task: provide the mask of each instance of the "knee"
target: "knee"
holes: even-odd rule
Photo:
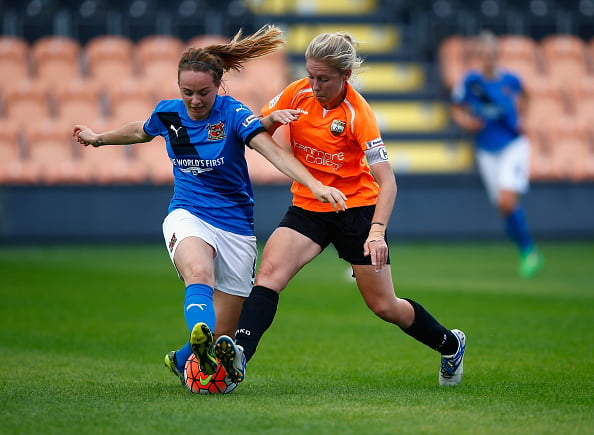
[[[213,273],[211,268],[201,264],[192,264],[187,267],[182,271],[180,271],[183,278],[186,286],[192,284],[199,283],[203,283],[211,286],[212,288],[214,285],[214,280]]]
[[[397,308],[395,303],[392,301],[384,299],[378,299],[368,304],[369,307],[374,314],[383,320],[393,323],[397,322],[399,317]]]
[[[278,265],[268,261],[264,261],[260,264],[256,278],[256,285],[261,285],[279,292],[285,288],[290,277],[286,276],[287,274]]]
[[[383,320],[401,327],[409,326],[412,322],[412,318],[415,318],[413,313],[411,318],[412,309],[407,309],[407,306],[402,304],[403,301],[395,297],[392,299],[383,299],[375,301],[369,304],[368,305],[374,314]]]

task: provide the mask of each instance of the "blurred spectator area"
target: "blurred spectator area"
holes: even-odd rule
[[[178,98],[177,63],[184,48],[226,42],[241,28],[248,34],[270,22],[284,29],[287,44],[283,50],[248,63],[242,72],[226,73],[222,93],[229,93],[256,112],[292,80],[305,75],[303,53],[311,38],[322,32],[347,31],[358,41],[364,67],[352,80],[374,109],[395,171],[426,173],[457,173],[474,171],[472,141],[452,125],[448,110],[449,90],[471,64],[467,43],[481,29],[488,26],[499,35],[510,66],[522,74],[536,104],[531,109],[529,134],[535,146],[533,179],[594,179],[591,153],[585,154],[577,171],[568,170],[568,160],[559,143],[570,143],[567,149],[593,151],[592,108],[594,60],[594,0],[471,1],[451,0],[85,0],[0,0],[2,34],[0,40],[0,183],[171,183],[172,177],[162,138],[128,147],[83,148],[69,137],[74,124],[86,124],[100,132],[128,121],[146,119],[159,99]],[[245,149],[254,183],[285,183],[289,180],[253,150]],[[274,137],[285,146],[289,143],[286,129],[280,129]]]
[[[525,130],[531,142],[532,179],[549,179],[594,180],[594,39],[585,40],[575,35],[563,34],[547,35],[539,41],[523,35],[502,34],[498,38],[500,66],[519,75],[529,97],[527,111],[523,119]],[[450,90],[462,79],[465,72],[474,67],[473,46],[475,38],[454,35],[444,39],[439,46],[439,62],[441,78],[446,88]]]

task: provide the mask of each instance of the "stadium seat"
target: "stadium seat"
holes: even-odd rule
[[[237,82],[229,81],[231,93],[237,93],[239,87],[245,87],[244,92],[249,89],[249,94],[247,104],[259,115],[262,106],[277,95],[289,82],[289,65],[284,51],[278,51],[266,56],[252,60],[246,63],[244,69],[237,74],[233,70],[229,74],[229,78],[235,77],[235,79],[239,78],[241,85],[239,86]]]
[[[97,82],[89,80],[78,80],[67,83],[56,86],[50,94],[54,98],[58,118],[70,124],[85,124],[90,126],[98,119],[104,117],[104,112],[102,109],[100,86]]]
[[[210,45],[216,45],[225,44],[229,42],[230,38],[221,35],[211,34],[203,34],[205,35],[200,35],[192,38],[185,44],[189,47],[199,48],[203,48]]]
[[[38,82],[30,80],[22,80],[7,88],[4,92],[5,116],[7,120],[16,125],[22,126],[34,120],[39,121],[47,119],[52,116],[47,88]]]
[[[257,15],[291,15],[295,14],[302,15],[355,15],[368,14],[374,11],[378,6],[378,0],[310,0],[297,2],[293,0],[263,0],[259,1],[251,1],[246,3],[251,12]]]
[[[553,120],[568,115],[568,109],[563,99],[558,95],[552,94],[534,94],[530,96],[527,112],[525,116],[525,123],[531,126],[545,125]]]
[[[413,62],[369,62],[365,64],[366,68],[354,77],[354,82],[362,93],[373,92],[411,92],[420,91],[425,84],[425,75],[423,67],[417,63]]]
[[[571,113],[579,120],[588,124],[594,125],[594,74],[588,74],[580,80],[572,80],[567,83],[567,92]]]
[[[108,96],[108,118],[116,124],[122,124],[127,122],[145,120],[150,116],[156,104],[155,98],[153,94],[153,84],[148,82],[136,80],[132,80],[128,82],[122,82],[112,88]]]
[[[469,43],[465,37],[458,35],[453,35],[443,40],[440,44],[438,50],[439,71],[441,79],[447,90],[451,90],[455,85],[461,81],[464,75],[470,67]]]
[[[568,84],[568,76],[573,80],[580,80],[588,73],[586,61],[586,46],[583,40],[573,35],[550,35],[542,40],[540,44],[542,52],[543,61],[546,73],[550,75],[553,80],[557,81],[560,85],[565,86]]]
[[[108,88],[116,82],[129,80],[133,78],[136,72],[136,67],[134,49],[134,45],[131,40],[122,36],[106,35],[96,37],[89,41],[84,48],[85,60],[89,78],[95,81],[105,88]]]
[[[403,173],[409,172],[424,173],[454,173],[467,172],[472,170],[474,162],[474,149],[472,144],[466,141],[442,141],[438,140],[430,141],[400,141],[386,141],[386,147],[391,165],[396,172]]]
[[[154,184],[173,184],[173,172],[172,165],[167,154],[165,140],[160,135],[151,141],[146,143],[136,144],[132,145],[132,157],[135,161],[135,163],[145,175],[146,179]]]
[[[351,24],[317,23],[315,24],[299,24],[290,26],[287,32],[287,48],[290,53],[302,55],[310,41],[316,36],[321,33],[330,32],[349,32],[360,43],[358,50],[361,55],[378,54],[390,54],[396,52],[400,45],[400,36],[399,29],[391,24],[361,24],[357,23]]]
[[[29,60],[29,45],[23,38],[8,36],[0,36],[0,92],[17,81],[31,79]]]
[[[136,45],[136,50],[140,74],[142,80],[153,83],[157,85],[163,85],[168,80],[175,83],[177,79],[178,64],[181,56],[186,45],[183,41],[176,37],[164,35],[153,35],[141,39]]]
[[[100,184],[129,184],[142,183],[147,180],[147,175],[145,169],[133,158],[132,145],[110,145],[97,148],[86,146],[78,145],[79,164],[90,181],[90,182]],[[106,120],[105,123],[96,127],[96,131],[107,131],[120,126],[116,121]]]
[[[10,122],[4,120],[0,120],[0,184],[29,184],[36,181],[36,175],[26,163],[22,146],[22,129]]]
[[[383,102],[370,101],[370,104],[375,114],[379,126],[382,133],[399,132],[435,132],[440,131],[447,127],[449,122],[449,116],[446,104],[440,101],[423,101]]]
[[[79,79],[82,75],[80,64],[81,47],[79,42],[74,39],[69,37],[53,36],[47,36],[39,39],[32,44],[32,57],[34,68],[34,76],[37,81],[46,85],[51,86],[61,83]]]
[[[539,48],[537,42],[531,37],[523,35],[517,35],[505,34],[507,35],[502,35],[497,38],[499,55],[501,60],[521,58],[528,58],[536,62]]]
[[[36,181],[40,183],[49,184],[74,183],[82,183],[89,182],[86,174],[75,158],[74,146],[75,142],[72,138],[72,125],[51,120],[47,120],[43,122],[30,124],[25,132],[25,139],[28,159],[28,163],[36,175]]]
[[[583,123],[570,116],[563,116],[552,120],[547,124],[542,126],[542,130],[547,137],[549,150],[549,156],[551,160],[551,171],[554,179],[561,180],[582,181],[588,178],[588,157],[590,153],[588,141],[587,126]]]

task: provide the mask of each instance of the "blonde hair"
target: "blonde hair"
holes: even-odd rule
[[[230,42],[226,44],[216,44],[200,48],[189,47],[182,55],[178,65],[178,82],[181,71],[190,70],[200,72],[211,72],[216,85],[220,85],[223,74],[232,69],[240,71],[247,61],[272,53],[286,42],[282,38],[282,31],[277,27],[270,25],[265,25],[252,35],[242,38],[242,30],[239,30]]]
[[[323,61],[341,73],[343,73],[348,70],[357,71],[361,66],[363,61],[357,54],[358,43],[350,33],[340,32],[336,33],[326,33],[316,36],[309,44],[305,52],[305,59],[314,59]]]

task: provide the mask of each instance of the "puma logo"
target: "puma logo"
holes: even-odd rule
[[[176,133],[176,137],[180,137],[178,135],[178,133],[183,127],[184,126],[180,126],[176,129],[174,125],[172,125],[174,124],[170,125],[170,129],[174,131]]]

